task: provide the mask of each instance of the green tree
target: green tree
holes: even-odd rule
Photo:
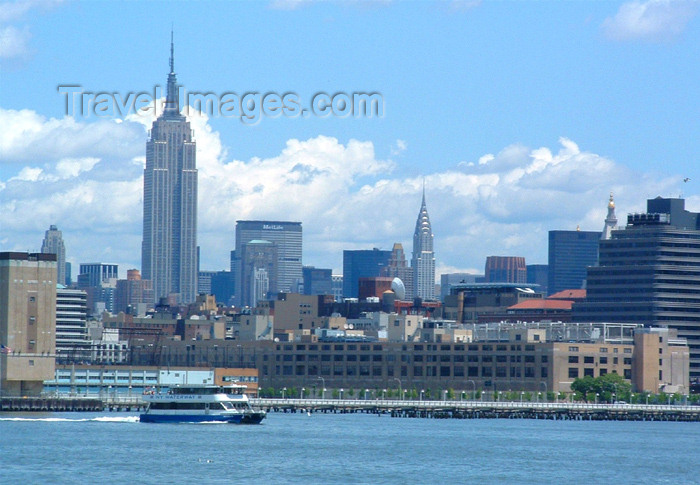
[[[631,384],[620,375],[615,373],[611,373],[600,376],[594,380],[599,385],[599,389],[593,392],[597,392],[616,395],[613,399],[618,400],[629,399],[629,395],[631,391]]]
[[[577,378],[572,382],[571,387],[572,390],[585,398],[591,393],[596,394],[598,386],[595,379],[590,376],[586,376],[582,378]]]
[[[449,388],[447,394],[447,398],[450,400],[454,400],[455,398],[455,391],[453,388]]]

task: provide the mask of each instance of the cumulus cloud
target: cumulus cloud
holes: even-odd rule
[[[631,40],[668,41],[682,33],[688,22],[697,14],[697,2],[685,0],[649,0],[645,2],[636,1],[624,3],[619,9],[615,16],[607,18],[602,24],[602,28],[607,37],[614,40],[627,41]]]
[[[400,241],[410,257],[412,234],[420,205],[423,177],[404,177],[396,162],[379,158],[371,141],[318,136],[305,140],[289,139],[274,157],[238,160],[228,154],[206,116],[196,115],[189,119],[196,135],[199,178],[198,240],[202,250],[202,269],[225,269],[234,243],[235,220],[243,219],[301,220],[304,230],[304,263],[341,270],[343,249],[388,248]],[[676,193],[681,177],[664,179],[654,174],[637,173],[603,156],[581,149],[572,139],[561,138],[557,146],[530,148],[518,143],[448,169],[424,174],[428,207],[434,232],[438,269],[470,271],[482,268],[487,255],[524,255],[529,263],[546,263],[548,231],[554,229],[600,230],[605,217],[608,193],[613,190],[621,220],[626,212],[644,210],[645,198]],[[0,182],[0,225],[3,229],[2,250],[39,249],[43,232],[52,223],[64,231],[69,259],[74,262],[107,261],[130,267],[139,267],[142,217],[143,169],[146,137],[152,118],[133,115],[119,122],[45,118],[33,111],[0,111],[1,124],[21,133],[0,134],[0,162],[15,166],[14,175]]]

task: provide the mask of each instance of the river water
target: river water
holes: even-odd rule
[[[271,413],[261,426],[241,426],[222,424],[141,424],[134,413],[56,413],[48,414],[0,414],[0,483],[35,484],[92,483],[117,484],[148,483],[267,483],[356,483],[379,484],[433,483],[524,484],[531,483],[602,484],[606,483],[681,484],[700,483],[700,423],[584,421],[419,419],[357,414],[293,414]]]

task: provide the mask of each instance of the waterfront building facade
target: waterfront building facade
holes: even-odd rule
[[[433,248],[434,236],[432,230],[425,199],[425,190],[423,190],[423,194],[421,206],[417,219],[413,239],[413,252],[411,265],[413,274],[413,289],[411,297],[426,300],[435,300],[435,256]]]
[[[260,386],[278,389],[285,387],[326,387],[330,389],[368,389],[373,391],[398,388],[466,392],[486,391],[490,397],[497,397],[499,392],[569,393],[574,379],[586,376],[596,377],[615,372],[632,383],[634,392],[688,393],[688,348],[686,342],[671,334],[655,334],[639,339],[637,332],[646,330],[635,324],[587,323],[573,324],[551,323],[524,324],[520,323],[467,326],[467,331],[449,340],[422,340],[426,334],[425,321],[412,320],[417,316],[408,315],[396,319],[388,322],[391,328],[398,320],[398,337],[406,340],[394,342],[355,337],[333,337],[288,341],[223,341],[169,342],[165,354],[171,365],[200,362],[216,367],[233,354],[238,367],[254,367],[259,371]],[[153,346],[139,345],[131,350],[132,366],[152,362]],[[449,337],[446,332],[434,336]]]
[[[50,229],[45,232],[45,236],[42,242],[41,253],[48,254],[56,254],[57,260],[57,284],[68,285],[70,277],[67,271],[65,245],[62,236],[62,231],[58,230],[56,225],[50,225]]]
[[[601,237],[601,232],[591,231],[577,231],[554,230],[549,232],[548,263],[549,274],[548,279],[548,293],[550,294],[569,289],[580,289],[585,287],[587,268],[594,266],[598,263],[598,248]]]
[[[144,203],[142,257],[142,273],[144,279],[152,281],[155,300],[175,294],[178,303],[191,303],[195,301],[197,280],[197,175],[196,160],[196,146],[189,123],[180,113],[177,79],[174,70],[174,56],[171,42],[170,72],[168,76],[167,96],[163,112],[153,123],[146,149],[146,165],[144,171]]]
[[[679,336],[687,339],[690,350],[690,378],[700,379],[700,214],[685,210],[685,200],[656,197],[647,201],[647,213],[628,215],[626,228],[612,231],[610,240],[600,240],[600,260],[598,266],[588,268],[586,302],[574,305],[574,319],[581,321],[614,321],[635,322],[650,326],[676,328]]]
[[[43,381],[51,377],[55,369],[56,329],[56,291],[57,267],[56,254],[11,252],[0,252],[0,395],[21,396],[40,394],[43,388]]]

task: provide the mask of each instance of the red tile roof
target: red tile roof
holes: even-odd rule
[[[508,307],[508,310],[571,310],[572,306],[574,302],[570,300],[531,299],[530,299]]]
[[[569,289],[567,290],[563,290],[549,296],[548,299],[566,299],[581,300],[586,298],[586,289]]]

